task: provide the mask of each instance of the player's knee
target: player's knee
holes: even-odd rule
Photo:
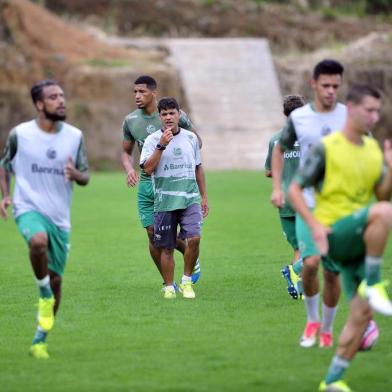
[[[310,256],[305,259],[303,264],[307,274],[317,275],[315,274],[317,274],[320,262],[320,257],[318,256]]]
[[[383,202],[379,202],[372,206],[370,210],[369,217],[370,220],[378,220],[384,222],[390,229],[392,226],[392,204],[388,202],[384,201]]]
[[[30,243],[30,248],[32,252],[37,253],[41,253],[46,252],[48,241],[47,235],[44,233],[37,233],[31,238]]]
[[[336,273],[328,270],[324,269],[323,274],[325,283],[332,286],[339,284],[339,274]]]
[[[189,248],[196,249],[199,247],[200,243],[200,237],[192,237],[187,239],[187,245]]]

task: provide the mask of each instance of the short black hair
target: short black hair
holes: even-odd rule
[[[346,99],[347,102],[351,102],[355,104],[360,104],[365,97],[368,96],[378,99],[382,99],[382,95],[380,91],[377,89],[367,84],[353,84],[349,89],[347,94]]]
[[[176,109],[178,111],[180,110],[179,105],[175,98],[171,97],[165,97],[161,99],[160,99],[158,103],[158,110],[159,114],[162,110]]]
[[[55,80],[51,79],[45,79],[38,82],[32,86],[31,91],[31,97],[34,104],[38,101],[42,101],[43,99],[43,89],[46,87],[55,85],[59,87],[59,83]]]
[[[305,105],[305,98],[300,95],[296,95],[292,94],[294,95],[287,95],[283,97],[283,111],[286,117],[288,117],[292,111],[296,109]]]
[[[157,84],[156,80],[152,77],[148,75],[141,75],[135,80],[134,84],[136,85],[141,84],[145,84],[150,90],[154,90],[157,89]]]
[[[316,80],[318,79],[320,75],[324,74],[325,75],[340,75],[342,76],[344,72],[344,68],[342,64],[335,60],[331,59],[324,59],[316,65],[313,71],[313,79]]]

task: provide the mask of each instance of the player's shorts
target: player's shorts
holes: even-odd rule
[[[331,226],[332,230],[328,237],[329,243],[329,254],[341,270],[342,284],[345,295],[350,299],[355,295],[358,285],[365,277],[365,260],[366,248],[363,238],[368,220],[369,207],[365,207],[346,217],[339,220]]]
[[[313,240],[312,232],[306,223],[299,214],[297,214],[295,223],[296,225],[296,232],[298,243],[298,247],[301,256],[304,261],[307,257],[314,256],[320,256],[320,252]],[[322,256],[321,259],[323,268],[331,272],[338,273],[340,272],[340,269],[329,255],[327,256]]]
[[[154,213],[154,244],[157,248],[174,249],[176,248],[177,238],[177,226],[180,225],[180,231],[178,235],[179,238],[184,239],[201,236],[201,232],[202,216],[200,204],[193,204],[184,209],[171,211],[159,212]]]
[[[30,211],[22,214],[16,218],[16,223],[20,233],[28,244],[33,236],[39,233],[46,233],[48,240],[48,268],[52,271],[61,276],[63,275],[70,247],[69,242],[69,232],[60,229],[47,218],[38,212],[34,211]]]
[[[140,180],[139,184],[137,196],[138,210],[140,220],[143,227],[145,228],[154,224],[154,194],[152,182],[151,180]]]
[[[298,243],[296,234],[295,223],[296,218],[297,217],[293,216],[288,217],[280,216],[280,220],[284,236],[293,249],[296,250],[298,249]]]

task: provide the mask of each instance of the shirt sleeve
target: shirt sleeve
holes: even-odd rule
[[[130,131],[129,125],[126,119],[125,119],[123,123],[122,130],[123,128],[123,140],[128,141],[135,141],[135,139],[132,134],[131,129]]]
[[[180,112],[179,125],[180,127],[191,131],[195,129],[194,128],[193,124],[188,116],[185,112],[181,110]]]
[[[277,144],[278,140],[270,140],[269,144],[268,151],[264,166],[265,170],[271,171],[271,166],[272,154],[274,146]]]
[[[297,140],[297,135],[296,133],[294,124],[290,115],[282,131],[281,136],[279,140],[279,144],[282,150],[284,151],[293,149],[294,145]]]
[[[152,155],[156,148],[156,144],[155,139],[152,134],[146,138],[141,152],[140,159],[140,165],[142,168],[144,164],[149,158]]]
[[[197,137],[195,137],[195,162],[196,166],[199,166],[201,164],[201,160],[200,147],[199,142]]]
[[[11,163],[17,151],[17,135],[16,130],[15,128],[10,131],[3,152],[0,158],[0,164],[4,169],[8,171],[12,171]]]
[[[75,165],[75,168],[80,171],[84,172],[88,171],[88,164],[86,147],[84,139],[82,135],[77,154]]]
[[[325,146],[321,143],[313,146],[309,152],[303,167],[299,169],[295,177],[295,181],[303,188],[310,187],[319,187],[324,179],[325,173]]]

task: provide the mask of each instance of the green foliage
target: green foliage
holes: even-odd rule
[[[94,173],[87,188],[75,187],[72,217],[71,254],[64,277],[63,300],[53,331],[49,334],[48,342],[51,359],[46,362],[38,362],[27,355],[35,326],[35,303],[38,293],[27,257],[27,249],[12,220],[0,223],[1,250],[0,255],[0,309],[1,319],[0,374],[2,391],[118,391],[153,392],[185,391],[196,392],[269,392],[314,392],[324,375],[334,350],[302,349],[297,344],[305,322],[304,304],[288,297],[280,269],[291,257],[292,252],[282,236],[277,213],[268,200],[272,183],[259,172],[206,173],[211,211],[203,226],[201,249],[202,278],[195,288],[197,299],[188,301],[179,298],[165,303],[161,296],[161,280],[149,256],[145,230],[141,228],[136,211],[136,190],[126,187],[124,173]],[[390,390],[392,330],[389,319],[376,316],[381,332],[380,342],[372,352],[357,355],[347,373],[347,379],[354,390],[381,392]],[[338,311],[335,333],[336,340],[347,313],[347,304],[343,298]],[[391,276],[391,246],[389,246],[383,273],[385,277]],[[182,258],[176,253],[176,279],[182,273]]]

